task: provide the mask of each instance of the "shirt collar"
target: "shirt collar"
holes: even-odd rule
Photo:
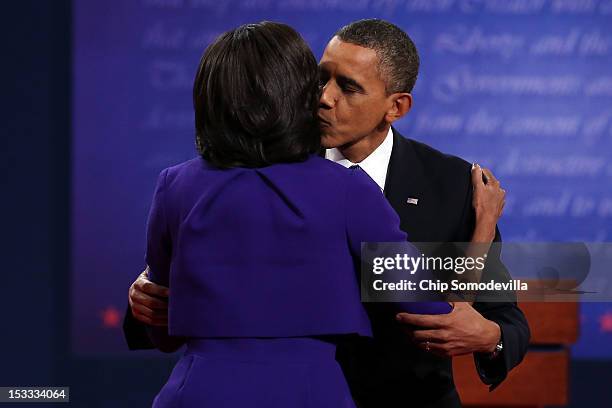
[[[326,158],[348,168],[353,165],[359,165],[379,186],[383,190],[384,190],[387,171],[391,155],[393,144],[393,134],[391,126],[383,142],[372,152],[372,153],[359,163],[353,163],[344,157],[342,153],[337,148],[327,149],[325,155]]]

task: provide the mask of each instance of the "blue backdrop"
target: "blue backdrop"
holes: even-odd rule
[[[195,156],[191,87],[198,61],[205,47],[220,33],[242,23],[271,20],[289,23],[303,35],[319,58],[327,41],[340,26],[361,18],[380,17],[399,25],[414,39],[421,57],[421,71],[414,92],[414,110],[396,126],[403,134],[492,169],[509,193],[501,228],[505,241],[612,241],[612,0],[280,0],[161,0],[101,1],[75,0],[73,6],[73,87],[72,260],[73,348],[80,353],[117,353],[126,349],[120,329],[129,285],[143,267],[145,221],[156,177],[162,168]],[[583,304],[582,309],[582,332],[574,356],[612,358],[612,304]]]

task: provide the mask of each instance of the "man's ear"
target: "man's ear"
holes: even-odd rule
[[[410,110],[412,106],[413,101],[411,93],[398,93],[390,95],[392,103],[392,107],[387,111],[385,118],[388,123],[392,123],[406,115]]]

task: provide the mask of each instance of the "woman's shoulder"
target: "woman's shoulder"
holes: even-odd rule
[[[331,177],[335,180],[335,179],[339,179],[344,180],[350,178],[350,170],[339,164],[335,162],[325,158],[317,155],[313,155],[304,163],[308,171],[312,172],[314,171],[318,176],[322,176]]]
[[[360,190],[365,189],[376,190],[380,191],[380,189],[376,183],[366,172],[359,168],[354,169],[352,168],[347,168],[333,161],[321,157],[317,157],[320,162],[319,165],[322,172],[340,182],[351,190],[355,189]]]
[[[161,172],[166,174],[166,181],[170,182],[181,179],[188,178],[201,175],[203,173],[214,169],[204,159],[199,156],[166,168]]]
[[[192,171],[207,168],[208,166],[207,162],[202,158],[198,156],[183,162],[170,166],[166,169],[169,174],[179,174],[186,171]]]
[[[321,184],[327,184],[334,188],[340,192],[347,188],[350,190],[357,190],[363,192],[363,189],[380,190],[377,184],[371,179],[367,173],[360,169],[353,169],[347,168],[335,162],[322,157],[313,155],[307,161],[302,163],[301,170],[317,180]]]
[[[352,169],[348,169],[337,163],[316,155],[311,155],[306,161],[295,163],[279,163],[264,168],[250,169],[246,168],[220,169],[213,166],[201,157],[197,157],[169,167],[161,172],[166,186],[192,186],[195,179],[200,181],[194,184],[200,185],[203,178],[209,183],[221,183],[225,180],[234,179],[237,174],[247,175],[251,173],[259,173],[267,175],[270,179],[278,181],[284,180],[283,184],[315,185],[320,189],[336,191],[338,193],[357,190],[362,192],[366,189],[374,189],[375,183],[362,171],[356,171]],[[248,177],[243,178],[248,181]]]

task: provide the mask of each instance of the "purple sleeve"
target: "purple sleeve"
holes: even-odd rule
[[[160,173],[155,190],[151,207],[147,223],[147,242],[145,260],[149,268],[149,280],[157,284],[169,287],[169,274],[172,250],[171,239],[169,231],[169,226],[167,222],[165,202],[166,180],[168,170],[166,169]],[[168,327],[161,327],[147,326],[147,333],[153,344],[160,350],[166,352],[175,352],[184,342],[183,338],[169,335]]]
[[[347,184],[346,199],[346,225],[349,244],[353,256],[361,257],[361,242],[402,242],[407,240],[407,234],[400,229],[400,219],[385,197],[379,186],[361,169],[350,169],[350,179]]]
[[[147,238],[145,261],[149,268],[149,279],[153,282],[168,287],[169,285],[169,274],[171,254],[171,241],[166,217],[164,200],[165,198],[165,183],[168,170],[164,169],[159,175],[150,210],[147,223]]]
[[[396,242],[396,245],[386,245],[379,249],[379,256],[389,256],[393,257],[397,254],[405,254],[415,257],[420,256],[420,252],[414,245],[407,241],[407,234],[400,229],[400,218],[385,198],[379,186],[362,169],[351,169],[351,180],[348,184],[346,210],[348,239],[353,256],[361,259],[361,242]],[[407,302],[401,297],[394,301],[396,311],[401,311],[420,314],[443,314],[448,313],[453,309],[446,301],[413,301]],[[396,281],[403,277],[404,272],[394,271],[387,271],[385,277],[391,281]],[[418,270],[415,276],[422,279],[431,276],[428,271]]]

